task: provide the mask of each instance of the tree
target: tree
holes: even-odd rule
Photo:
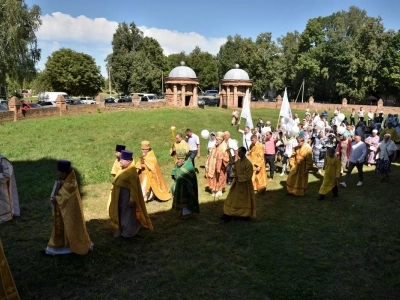
[[[167,69],[168,73],[169,72],[176,67],[180,66],[180,63],[183,61],[187,61],[187,57],[184,51],[181,51],[183,52],[168,55],[166,59]]]
[[[203,90],[210,89],[218,89],[219,83],[218,71],[218,67],[216,57],[207,52],[203,52],[197,45],[194,50],[188,55],[186,62],[189,67],[193,69],[197,76],[200,82],[200,85]]]
[[[6,1],[2,0],[0,14],[0,84],[4,84],[7,78],[22,83],[25,78],[33,78],[36,72],[35,66],[36,62],[40,60],[40,49],[37,48],[37,40],[35,34],[41,24],[40,16],[41,12],[39,6],[35,5],[30,8],[25,4],[25,1]]]
[[[54,52],[53,52],[46,62],[43,77],[44,84],[48,86],[55,91],[62,91],[72,95],[84,95],[91,96],[101,91],[104,84],[104,79],[101,74],[100,67],[95,64],[95,60],[88,54],[76,52],[70,49],[63,48]]]
[[[144,37],[142,32],[136,26],[133,22],[128,25],[125,23],[119,24],[112,41],[113,51],[106,59],[108,68],[111,68],[111,73],[116,85],[117,89],[124,92],[161,92],[161,82],[162,72],[168,70],[167,62],[162,49],[158,42],[154,39],[149,37]]]

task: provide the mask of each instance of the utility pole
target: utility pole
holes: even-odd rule
[[[111,72],[110,71],[112,67],[110,65],[108,69],[109,83],[109,87],[110,99],[111,97],[111,92],[112,94],[111,87]]]
[[[163,75],[163,70],[162,72],[162,94],[164,94],[164,88]]]
[[[303,104],[304,92],[305,84],[305,80],[303,78],[302,87],[302,102]]]

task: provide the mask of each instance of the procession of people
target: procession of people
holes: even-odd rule
[[[173,132],[173,143],[169,152],[173,160],[170,173],[173,184],[168,186],[156,157],[155,151],[148,140],[140,141],[141,153],[135,161],[133,151],[127,150],[125,145],[119,144],[115,145],[115,158],[110,171],[112,183],[107,203],[110,224],[114,237],[127,239],[136,236],[142,228],[150,230],[155,229],[147,209],[151,200],[166,203],[170,200],[172,210],[176,211],[179,218],[185,220],[200,212],[199,179],[203,178],[205,187],[213,199],[223,200],[221,222],[225,223],[235,220],[250,220],[256,217],[256,195],[268,193],[268,183],[273,181],[274,174],[281,165],[280,179],[284,184],[288,195],[302,197],[307,195],[309,174],[313,172],[321,182],[317,199],[322,201],[331,191],[334,199],[339,196],[339,187],[345,188],[350,187],[353,168],[357,169],[358,174],[357,188],[364,184],[364,167],[374,167],[382,182],[389,181],[392,163],[397,157],[397,144],[400,140],[399,123],[395,116],[390,115],[385,121],[381,111],[378,115],[368,112],[368,125],[364,121],[364,112],[361,107],[357,112],[358,122],[355,126],[356,110],[351,111],[349,124],[338,107],[329,121],[327,111],[310,113],[307,109],[303,120],[296,115],[283,118],[276,128],[271,127],[271,122],[259,118],[256,127],[246,126],[241,129],[237,110],[232,113],[231,125],[235,125],[242,136],[242,145],[236,140],[232,139],[230,131],[213,131],[202,137],[208,140],[203,175],[198,178],[199,171],[195,166],[195,159],[201,157],[199,136],[190,129],[184,130],[185,134]],[[46,254],[53,256],[73,253],[83,255],[93,250],[94,245],[87,231],[78,183],[71,160],[59,159],[56,166],[57,176],[50,196],[53,218],[53,228],[45,250]],[[12,163],[0,154],[0,224],[21,215],[16,180]],[[18,299],[18,293],[14,283],[0,241],[0,255],[5,263],[3,267],[10,287],[8,291]]]

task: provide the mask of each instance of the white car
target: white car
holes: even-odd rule
[[[83,103],[88,104],[96,104],[96,102],[93,97],[81,97],[80,100],[82,100]]]

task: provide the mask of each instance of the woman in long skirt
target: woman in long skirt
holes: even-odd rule
[[[391,138],[390,134],[385,134],[383,139],[381,143],[380,142],[378,148],[377,153],[378,151],[378,157],[376,165],[376,172],[381,175],[381,181],[388,181],[389,177],[391,162],[395,160],[396,158],[397,151],[397,147],[395,143],[391,140]]]

